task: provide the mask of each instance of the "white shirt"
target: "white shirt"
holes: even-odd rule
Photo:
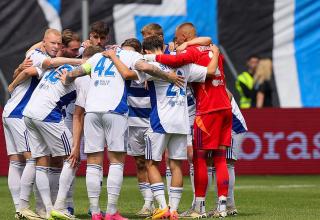
[[[232,132],[237,134],[242,133],[248,131],[246,123],[244,118],[234,98],[232,97],[231,103],[232,107],[232,112],[233,116],[232,123]]]
[[[66,70],[70,71],[75,67],[65,64],[56,69],[50,69],[44,72],[43,76],[40,82],[37,87],[34,91],[31,97],[29,102],[23,112],[23,115],[33,119],[39,120],[47,122],[60,122],[62,119],[62,107],[69,104],[73,100],[76,98],[75,83],[70,83],[72,84],[66,86],[62,84],[60,80],[56,77],[62,69],[66,69]]]
[[[187,101],[186,90],[187,82],[185,83],[184,88],[178,88],[173,84],[150,76],[145,73],[140,73],[139,71],[138,75],[140,82],[148,80],[148,86],[150,94],[151,103],[150,126],[153,132],[160,133],[166,133],[189,134],[190,129],[189,125],[189,121]],[[204,82],[206,78],[207,70],[208,68],[193,64],[189,64],[181,67],[176,70],[177,74],[184,76],[186,81],[191,82]],[[149,63],[155,65],[164,71],[169,73],[173,70],[165,65],[155,62],[151,62]]]
[[[128,117],[129,115],[128,122],[129,126],[140,127],[149,127],[149,119],[151,111],[151,106],[149,92],[145,87],[145,82],[141,83],[138,81],[132,80],[128,80],[127,82],[126,80],[127,88],[128,100],[129,112]]]
[[[3,117],[17,118],[21,118],[23,117],[22,113],[25,107],[30,99],[33,92],[37,85],[38,85],[39,81],[38,77],[35,76],[28,79],[17,86],[12,93],[10,98],[4,108],[3,115]],[[48,55],[37,49],[38,50],[32,50],[25,56],[28,57],[32,60],[34,66],[37,68],[38,74],[40,73],[41,74],[43,70],[41,67],[44,60],[49,57]]]
[[[86,98],[90,83],[90,76],[85,76],[76,78],[74,82],[76,90],[76,99],[69,103],[66,108],[66,115],[65,120],[69,120],[72,121],[73,119],[73,114],[75,109],[75,105],[79,106],[83,108],[85,107],[85,104]]]
[[[121,75],[116,68],[111,60],[105,57],[100,53],[98,53],[86,61],[91,65],[91,78],[90,85],[85,106],[86,112],[115,112],[121,114],[126,114],[128,111],[127,97],[127,93],[126,89],[125,82]],[[122,50],[119,47],[117,50],[117,55],[122,62],[129,68],[134,69],[135,61],[142,59],[142,55],[136,52],[132,51]]]

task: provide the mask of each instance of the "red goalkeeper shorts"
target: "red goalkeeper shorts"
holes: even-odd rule
[[[198,149],[212,150],[216,149],[220,146],[224,146],[231,147],[231,140],[232,118],[232,112],[230,108],[225,110],[220,110],[197,116],[196,116],[194,124],[194,135],[193,137],[194,141],[193,146],[195,150]]]

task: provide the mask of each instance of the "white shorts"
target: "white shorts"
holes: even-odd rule
[[[84,137],[82,134],[80,141],[80,160],[86,160],[87,158],[86,154],[84,152]],[[66,126],[70,131],[73,136],[73,117],[71,114],[71,117],[66,117],[64,120],[64,122]],[[68,112],[67,113],[68,115]]]
[[[246,133],[241,133],[237,134],[232,132],[232,146],[227,148],[226,153],[226,159],[228,159],[237,160],[238,158],[240,146],[244,137]]]
[[[7,153],[7,155],[23,154],[21,153],[25,152],[30,152],[30,148],[28,146],[26,142],[26,127],[24,122],[23,119],[17,118],[11,118],[3,117],[2,119],[3,121],[3,125],[5,138]]]
[[[187,146],[193,146],[193,123],[190,127],[190,132],[187,136]]]
[[[129,136],[128,147],[127,151],[128,155],[135,156],[140,156],[145,155],[145,151],[146,147],[145,140],[146,133],[148,129],[148,127],[129,127]]]
[[[170,159],[181,160],[186,160],[187,158],[187,135],[185,134],[166,134],[156,133],[149,130],[147,132],[145,143],[146,141],[146,150],[145,157],[147,160],[160,161],[162,160],[162,156],[164,152],[166,147],[168,148],[168,158]]]
[[[24,121],[26,125],[27,129],[27,139],[31,149],[32,158],[36,158],[44,156],[52,155],[53,157],[60,156],[65,156],[71,154],[72,140],[72,135],[68,128],[65,125],[63,120],[58,123],[49,122],[45,122],[38,120],[32,119],[24,116]]]
[[[85,153],[94,153],[104,151],[104,148],[107,144],[108,148],[108,151],[117,152],[127,152],[128,127],[128,121],[126,116],[114,113],[86,113],[84,121],[85,151]]]

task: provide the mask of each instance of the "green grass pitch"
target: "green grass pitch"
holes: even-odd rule
[[[289,220],[298,219],[320,219],[320,176],[238,176],[236,182],[236,190],[235,188],[236,204],[240,215],[233,217],[227,217],[230,219],[256,219],[260,220],[279,219]],[[141,208],[143,202],[137,186],[137,180],[133,177],[125,177],[123,186],[119,202],[119,208],[121,213],[130,219],[139,219],[133,214]],[[0,177],[0,220],[14,219],[14,210],[10,194],[8,189],[6,177]],[[85,184],[85,178],[79,176],[77,179],[75,193],[75,205],[77,217],[81,219],[89,219],[87,212],[88,202]],[[186,177],[183,195],[179,210],[184,211],[189,207],[192,197],[192,192],[189,178]],[[106,183],[104,178],[104,183],[101,195],[100,202],[101,208],[105,210],[106,200]],[[213,207],[213,188],[211,186],[206,205],[207,211]]]

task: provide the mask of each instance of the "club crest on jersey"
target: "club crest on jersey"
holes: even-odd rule
[[[219,86],[224,85],[224,84],[223,80],[212,80],[212,85],[216,87]]]

